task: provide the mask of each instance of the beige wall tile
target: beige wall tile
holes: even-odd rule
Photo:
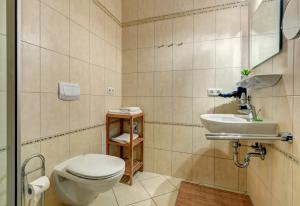
[[[172,165],[172,155],[171,151],[168,151],[155,149],[154,152],[154,171],[160,174],[167,175],[171,175]]]
[[[70,61],[70,81],[73,83],[75,83],[80,85],[80,91],[81,95],[84,94],[90,94],[90,68],[89,64],[79,60],[71,58]]]
[[[42,0],[42,2],[46,3],[46,4],[55,9],[63,14],[68,17],[69,15],[70,4],[69,0]]]
[[[81,95],[80,100],[72,102],[70,102],[70,129],[78,129],[83,128],[89,126],[90,118],[90,96],[88,95]]]
[[[192,123],[192,119],[193,99],[191,98],[173,98],[173,110],[172,110],[174,113],[173,118],[173,122],[176,123],[188,123],[188,124]]]
[[[210,88],[214,88],[215,84],[215,70],[213,69],[209,69],[207,70],[194,70],[193,73],[193,97],[207,97],[207,89]]]
[[[148,24],[143,24],[138,26],[138,48],[154,47],[154,23],[146,23]]]
[[[138,71],[141,72],[147,72],[154,71],[155,61],[155,51],[153,47],[152,48],[148,48],[138,49]]]
[[[172,70],[173,64],[173,54],[172,47],[163,46],[165,47],[157,48],[155,50],[155,70],[158,71],[167,71]]]
[[[134,49],[136,50],[126,50],[122,52],[122,70],[123,73],[130,73],[137,72],[138,62],[138,50]]]
[[[115,46],[116,42],[116,38],[117,32],[116,33],[117,25],[110,17],[106,15],[105,18],[105,34],[104,39],[111,44]]]
[[[275,150],[269,150],[270,153],[271,151],[272,159],[272,179],[271,190],[273,197],[276,197],[276,199],[280,204],[281,205],[291,205],[292,201],[292,164],[290,160],[286,157],[277,151]]]
[[[105,100],[104,96],[91,96],[90,114],[90,124],[93,125],[103,124],[105,121],[105,115],[104,111],[105,105]]]
[[[70,1],[70,17],[72,20],[88,29],[89,29],[89,19],[90,5],[90,1],[88,0],[74,0]]]
[[[52,9],[44,5],[42,5],[41,10],[41,43],[42,47],[43,47],[65,54],[69,54],[69,22],[67,18],[63,16],[59,13]]]
[[[273,116],[275,121],[277,121],[279,124],[279,130],[282,131],[292,131],[293,112],[293,98],[291,97],[274,97],[273,99],[274,107],[274,111],[276,111]]]
[[[116,60],[117,56],[116,49],[115,47],[107,43],[105,43],[105,67],[112,70],[116,70]]]
[[[216,12],[216,38],[221,39],[225,38],[240,37],[241,31],[241,11],[240,7],[236,7],[238,8],[227,9],[221,10]]]
[[[92,1],[91,0],[90,7],[90,28],[91,32],[92,32],[98,35],[99,37],[104,38],[105,30],[105,26],[103,23],[105,20],[105,13]]]
[[[84,61],[89,62],[89,61],[90,53],[89,55],[90,50],[89,45],[90,43],[89,34],[88,30],[85,29],[77,24],[70,22],[70,55],[73,57],[80,59]]]
[[[198,43],[194,44],[194,48],[193,67],[195,69],[206,69],[215,68],[215,63],[216,59],[215,54],[216,56],[215,49],[215,41],[205,41]]]
[[[144,148],[144,169],[147,171],[153,172],[155,171],[154,168],[154,161],[155,157],[154,156],[154,152],[155,150],[151,148],[146,148],[148,147]]]
[[[123,0],[122,5],[122,20],[126,22],[127,21],[135,20],[138,19],[138,0]]]
[[[153,121],[154,119],[154,98],[152,97],[137,97],[136,101],[136,105],[138,105],[143,111],[145,115],[145,120],[148,121]]]
[[[6,1],[2,0],[0,3],[0,14],[1,12],[0,20],[1,18],[0,23],[0,33],[5,34],[6,34]]]
[[[86,130],[87,131],[78,132],[70,135],[70,157],[74,157],[82,154],[86,154],[89,153],[89,144],[88,139],[89,141],[89,135],[90,135],[88,131]]]
[[[64,82],[68,82],[69,80],[69,72],[70,68],[69,57],[44,49],[41,49],[41,91],[44,92],[50,92],[57,93],[58,89],[58,84],[60,81]]]
[[[30,145],[25,145],[21,147],[21,164],[28,158],[32,157],[32,155],[41,153],[41,144],[39,141],[38,143],[28,144]],[[33,170],[39,167],[40,165],[40,160],[36,159],[35,159],[28,163],[27,167],[27,170]],[[28,179],[28,181],[32,181],[40,177],[40,171],[33,173],[27,177]]]
[[[213,185],[214,183],[214,158],[197,155],[193,155],[192,157],[193,163],[193,169],[192,173],[193,175],[192,180],[198,183],[203,184]]]
[[[232,149],[232,142],[230,141],[216,141],[214,142],[215,148],[215,157],[221,158],[232,159],[233,150]]]
[[[197,42],[210,40],[214,40],[215,38],[215,14],[216,16],[215,12],[208,12],[206,13],[194,15],[194,41]],[[211,2],[215,0],[204,0],[205,1]],[[204,1],[202,0],[198,0],[199,1]],[[194,1],[198,1],[196,0],[194,0]],[[202,2],[200,3],[203,4]]]
[[[162,1],[158,0],[154,0],[155,4],[155,16],[156,16],[172,13],[174,10],[174,5],[173,0],[166,0]]]
[[[193,127],[193,154],[197,154],[197,155],[214,157],[214,147],[215,141],[210,141],[206,139],[205,134],[205,133],[209,132],[205,129],[200,127]]]
[[[53,135],[59,133],[66,132],[69,128],[69,103],[58,99],[57,94],[50,94],[42,93],[41,96],[41,135],[44,136]]]
[[[41,142],[41,152],[44,156],[46,160],[46,174],[49,178],[50,177],[54,168],[55,167],[62,162],[68,159],[69,157],[69,136],[60,136],[62,137],[53,138],[49,140]]]
[[[173,84],[172,77],[173,79],[173,74],[171,71],[167,71],[165,72],[155,72],[154,75],[154,96],[172,96],[172,88]]]
[[[193,9],[194,3],[193,1],[195,0],[174,0],[174,11],[177,12],[189,10]]]
[[[21,128],[21,140],[22,142],[38,138],[40,137],[41,133],[40,128],[41,130],[41,100],[40,93],[22,93],[21,98],[21,123],[22,121]]]
[[[193,89],[193,72],[191,71],[174,71],[173,74],[173,96],[180,97],[192,97]]]
[[[90,80],[91,94],[94,95],[104,95],[105,93],[105,76],[104,69],[101,67],[94,65],[90,65]]]
[[[191,69],[193,66],[193,44],[189,43],[188,43],[180,46],[175,44],[173,48],[173,68],[176,70],[184,70]]]
[[[193,147],[193,131],[192,127],[180,126],[173,126],[172,145],[172,151],[183,152],[188,153],[192,153]]]
[[[232,160],[230,160],[215,158],[215,185],[222,187],[229,188],[227,189],[237,190],[238,188],[238,168],[233,164]]]
[[[138,76],[137,73],[132,73],[130,74],[123,74],[122,79],[123,96],[136,96],[137,94],[137,84],[138,86],[137,79],[138,81],[137,76]]]
[[[300,95],[300,59],[298,58],[294,58],[294,94],[296,95]],[[300,54],[300,41],[299,37],[296,41],[295,39],[295,50],[294,57],[298,57]]]
[[[41,27],[40,16],[41,11],[40,8],[40,1],[36,0],[23,0],[22,3],[22,20],[21,18],[22,30],[21,39],[25,41],[36,45],[40,45],[40,25]]]
[[[172,107],[173,103],[172,98],[168,97],[155,97],[154,100],[154,121],[167,122],[172,122],[173,118],[173,112]]]
[[[295,163],[293,163],[293,181],[292,186],[293,184],[292,192],[293,190],[293,196],[292,194],[293,198],[292,203],[293,206],[298,205],[300,204],[300,198],[298,194],[299,194],[300,188],[300,170],[299,165],[298,165]]]
[[[200,124],[201,124],[200,114],[201,115],[203,114],[214,113],[214,99],[212,98],[193,98],[193,123]]]
[[[172,142],[172,126],[168,125],[164,125],[156,124],[154,126],[154,147],[157,149],[161,149],[170,150],[172,146],[171,144]]]
[[[6,61],[7,57],[6,52],[6,37],[1,35],[0,36],[0,91],[5,91],[7,86],[7,84],[6,86],[7,80],[6,76],[7,74],[7,65]]]
[[[21,87],[22,91],[27,92],[40,92],[41,90],[41,84],[40,86],[41,78],[41,62],[40,64],[41,60],[40,48],[27,43],[23,42],[21,48],[21,63],[22,69],[21,76],[22,74],[21,83]]]
[[[138,0],[138,15],[139,19],[150,17],[154,16],[154,0]]]
[[[153,96],[154,94],[154,73],[150,72],[152,73],[138,73],[138,82],[137,95],[140,96]]]
[[[300,122],[300,97],[294,97],[293,116],[293,134],[295,138],[293,144],[293,155],[297,157],[298,158],[300,158],[300,140],[298,138],[300,135],[300,126],[299,128]]]
[[[166,20],[162,21],[159,21],[155,22],[155,46],[159,46],[164,45],[166,46],[172,43],[173,41],[173,34],[172,36],[173,30],[173,24],[172,20]]]
[[[145,129],[144,133],[145,137],[145,147],[153,148],[154,146],[154,125],[149,123],[145,123]]]
[[[236,88],[236,82],[240,81],[240,69],[217,69],[216,72],[216,87],[218,88],[222,88],[223,90],[223,92],[231,92],[235,90]]]
[[[101,154],[102,152],[102,129],[100,127],[96,127],[98,128],[95,128],[88,130],[89,134],[89,152],[92,153]]]
[[[216,68],[225,68],[240,67],[241,65],[241,48],[240,46],[241,42],[240,38],[233,38],[231,39],[217,40],[216,43]],[[230,51],[232,52],[227,52]]]
[[[179,43],[183,42],[184,43],[188,43],[193,42],[193,16],[185,16],[187,17],[183,17],[174,19],[173,24],[173,39],[174,43]]]
[[[192,179],[192,171],[193,163],[192,154],[180,153],[176,152],[172,152],[172,176],[173,176],[186,179]]]
[[[194,0],[194,6],[195,10],[197,8],[203,8],[213,6],[216,4],[215,0]]]
[[[125,107],[132,106],[133,105],[137,105],[137,98],[135,97],[126,97],[122,96],[122,106]]]
[[[138,45],[138,33],[137,26],[130,26],[132,27],[127,27],[122,30],[122,49],[126,50],[129,49],[136,49]]]
[[[90,62],[93,64],[100,66],[105,66],[105,59],[104,61],[105,53],[105,46],[104,41],[100,38],[93,34],[90,34]]]
[[[0,137],[1,135],[0,142],[0,146],[2,147],[7,145],[7,137],[6,139],[7,131],[7,98],[7,93],[5,92],[0,92],[0,124]]]

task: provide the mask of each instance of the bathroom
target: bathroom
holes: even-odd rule
[[[113,206],[194,206],[215,205],[300,206],[300,132],[300,53],[299,22],[300,0],[0,0],[0,206],[25,205],[55,206],[68,205]],[[131,185],[119,180],[124,172],[124,161],[113,156],[124,156],[117,146],[111,146],[109,156],[105,156],[108,151],[107,143],[123,126],[114,126],[110,135],[107,129],[109,113],[114,109],[138,107],[143,111],[142,121],[131,129],[143,133],[142,145],[132,150],[130,156],[142,156],[143,166],[134,174]],[[95,181],[85,177],[81,178],[70,172],[59,170],[71,160],[78,160],[79,168],[90,174],[94,172],[108,172],[113,171],[105,161],[115,161],[122,166],[109,185],[103,186],[100,178],[96,193],[90,196],[78,184],[64,185],[62,180],[75,179]],[[189,194],[184,193],[183,185],[192,184],[194,188],[199,188],[247,197],[250,204],[235,203],[236,199],[231,199],[231,203],[214,203],[210,194],[191,189]],[[226,125],[209,118],[239,118],[240,112],[248,112],[246,124],[236,124],[237,130],[233,132],[234,122],[230,122]],[[46,189],[36,196],[27,187],[44,176]],[[256,39],[255,33],[260,29],[275,32],[268,35],[270,39]],[[284,26],[296,21],[298,27],[290,31]],[[92,156],[96,157],[81,164],[77,158]],[[72,201],[64,196],[65,189],[73,192]],[[267,133],[266,127],[277,131],[275,135]],[[208,202],[198,203],[200,195]],[[75,93],[68,97],[68,86]],[[238,92],[246,84],[246,89]],[[131,152],[126,150],[125,157]],[[220,96],[234,96],[226,98]]]

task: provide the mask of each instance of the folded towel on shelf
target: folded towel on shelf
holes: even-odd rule
[[[140,107],[124,107],[119,109],[122,111],[126,111],[130,112],[141,111]]]
[[[142,113],[142,110],[141,109],[133,111],[124,110],[118,109],[112,109],[108,111],[108,113],[113,114],[124,114],[133,115]]]
[[[117,137],[113,138],[112,137],[112,141],[118,142],[121,143],[129,143],[130,141],[130,134],[128,133],[123,133],[123,134]],[[133,140],[137,139],[139,135],[134,133],[133,136]]]

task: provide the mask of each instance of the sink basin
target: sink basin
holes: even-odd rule
[[[239,134],[260,135],[273,135],[277,136],[278,132],[277,123],[268,121],[257,122],[253,122],[249,121],[248,116],[246,115],[222,114],[204,114],[200,117],[202,123],[206,129],[213,133],[222,133]]]

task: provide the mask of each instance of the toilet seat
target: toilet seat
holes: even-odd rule
[[[93,180],[107,179],[112,177],[117,176],[124,172],[125,164],[123,160],[119,158],[112,156],[97,154],[88,154],[86,155],[81,155],[74,159],[66,165],[66,171],[71,174],[81,178]]]

